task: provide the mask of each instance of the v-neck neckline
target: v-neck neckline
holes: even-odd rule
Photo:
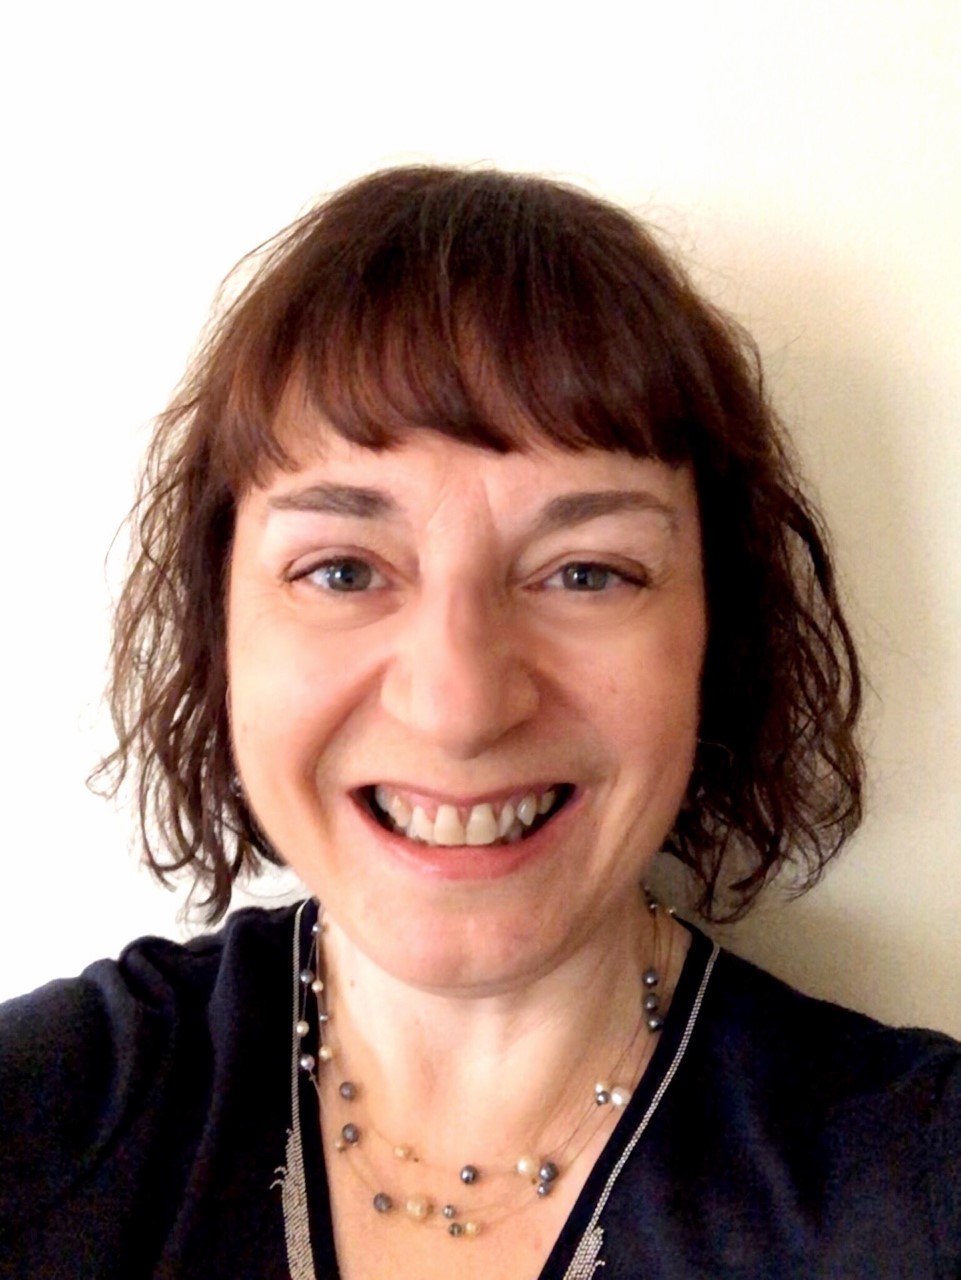
[[[593,1275],[603,1246],[602,1214],[623,1168],[644,1133],[681,1062],[694,1028],[719,947],[689,923],[679,920],[692,937],[658,1041],[644,1074],[581,1190],[536,1280],[580,1280]],[[296,1184],[285,1189],[284,1208],[286,1237],[292,1280],[339,1280],[328,1182],[322,1142],[318,1092],[307,1073],[299,1069],[300,1053],[316,1053],[316,1028],[312,1025],[311,1034],[302,1040],[294,1034],[293,1055],[291,1138],[296,1158],[288,1160],[286,1179]],[[300,988],[301,958],[310,954],[313,927],[318,913],[315,902],[304,902],[295,916],[294,973],[295,1009]],[[306,1268],[311,1258],[314,1271]],[[309,1242],[301,1237],[309,1231]]]

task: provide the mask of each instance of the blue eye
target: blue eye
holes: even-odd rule
[[[636,565],[629,569],[595,561],[572,561],[560,566],[541,584],[544,588],[569,594],[603,596],[616,594],[620,597],[624,591],[642,591],[652,586],[650,575],[642,565]]]
[[[610,587],[624,581],[623,575],[604,565],[587,562],[576,562],[564,566],[559,572],[561,582],[565,589],[578,592],[601,592]]]
[[[301,576],[328,591],[340,593],[354,593],[366,591],[376,584],[375,580],[379,577],[368,563],[360,559],[342,558],[328,561],[314,567]]]

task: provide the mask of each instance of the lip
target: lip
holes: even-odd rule
[[[411,871],[437,880],[456,881],[491,881],[505,878],[546,857],[562,836],[571,816],[580,808],[582,793],[577,788],[562,808],[545,824],[529,835],[513,843],[490,846],[451,846],[433,845],[409,839],[388,831],[379,824],[355,795],[351,796],[352,806],[368,835],[387,858]]]

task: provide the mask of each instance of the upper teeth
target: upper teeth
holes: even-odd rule
[[[392,819],[395,826],[408,837],[432,844],[446,846],[464,845],[479,846],[490,845],[500,840],[515,841],[531,826],[537,816],[545,814],[555,804],[556,794],[554,788],[541,793],[530,792],[503,802],[482,802],[466,808],[443,803],[439,804],[432,818],[422,805],[408,802],[403,796],[382,785],[375,788],[375,799],[379,808]]]

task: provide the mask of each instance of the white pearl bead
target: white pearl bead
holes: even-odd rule
[[[536,1158],[530,1155],[524,1155],[518,1159],[515,1167],[518,1174],[528,1178],[533,1182],[537,1181],[540,1165],[540,1161]]]
[[[626,1106],[632,1095],[631,1090],[623,1086],[614,1086],[610,1091],[610,1095],[613,1106],[620,1108]]]
[[[428,1215],[430,1211],[430,1205],[428,1200],[422,1196],[411,1196],[405,1203],[405,1210],[408,1216],[414,1220],[420,1221],[425,1219]]]
[[[307,1035],[310,1029],[308,1021],[301,1020],[296,1023],[296,1031],[298,1036],[302,1037]]]

